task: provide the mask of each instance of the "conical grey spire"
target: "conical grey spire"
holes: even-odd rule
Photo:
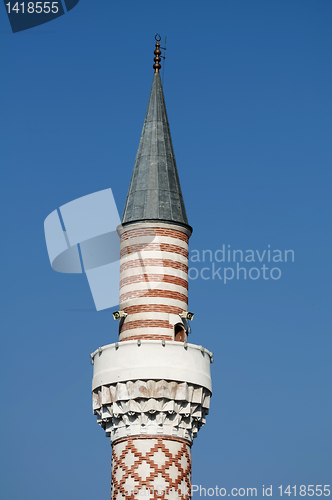
[[[122,224],[140,221],[164,221],[178,223],[188,226],[188,222],[185,209],[178,175],[166,110],[162,86],[159,72],[155,72],[154,76],[148,106],[137,153],[131,181],[122,218]]]

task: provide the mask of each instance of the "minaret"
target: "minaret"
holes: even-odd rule
[[[142,498],[143,490],[149,490],[148,498],[171,498],[174,494],[186,500],[190,498],[191,474],[191,448],[193,441],[208,412],[211,393],[210,365],[213,354],[203,347],[188,343],[189,321],[193,316],[188,310],[188,243],[192,230],[188,223],[178,175],[167,116],[160,74],[160,38],[156,36],[153,82],[147,110],[121,224],[118,229],[121,243],[120,272],[120,310],[115,316],[119,318],[119,342],[99,348],[91,355],[94,363],[93,394],[93,408],[99,424],[104,428],[112,443],[112,500]]]

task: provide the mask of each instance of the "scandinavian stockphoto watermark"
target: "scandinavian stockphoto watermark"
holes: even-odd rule
[[[248,497],[257,496],[257,488],[233,488],[228,491],[226,488],[217,486],[211,487],[204,487],[201,485],[192,484],[189,488],[184,480],[178,487],[177,487],[167,487],[159,485],[152,487],[146,487],[129,489],[125,490],[128,497],[141,498],[149,498],[147,499],[156,498],[183,499],[194,496],[206,496],[211,497],[216,496],[220,497],[227,496],[250,496]],[[264,485],[262,489],[263,496],[272,496],[272,486],[266,489]]]
[[[98,311],[110,308],[119,304],[120,254],[120,240],[118,232],[121,228],[120,219],[113,195],[112,190],[108,188],[74,200],[63,205],[49,214],[44,223],[46,244],[51,265],[55,271],[63,273],[85,273]],[[295,250],[288,249],[282,250],[271,248],[270,244],[264,248],[243,250],[233,247],[229,244],[224,244],[217,249],[191,250],[189,254],[189,265],[188,276],[190,280],[217,280],[225,284],[233,280],[255,280],[275,281],[282,277],[282,266],[287,266],[295,261]],[[157,289],[166,274],[175,273],[173,269],[167,270],[167,259],[164,255],[162,238],[151,228],[144,242],[135,249],[136,257],[141,264],[140,272],[144,279],[136,293],[143,297],[147,293],[153,289]],[[158,274],[146,271],[145,258],[149,263],[150,256],[145,257],[143,249],[148,250],[150,243],[153,257],[158,263]],[[128,240],[124,240],[122,252],[133,253]],[[186,249],[181,247],[182,263],[186,263]]]
[[[256,280],[260,279],[265,280],[279,280],[282,275],[282,265],[295,262],[295,252],[291,249],[284,250],[273,249],[269,243],[266,248],[258,250],[256,249],[233,249],[230,244],[223,244],[222,247],[216,250],[207,249],[201,250],[191,250],[189,256],[189,268],[188,275],[191,280],[201,279],[206,280],[220,280],[226,285],[228,281],[235,280]]]
[[[238,488],[234,487],[229,489],[217,485],[213,487],[205,487],[193,484],[190,488],[183,482],[178,488],[174,487],[170,488],[166,488],[160,485],[154,487],[148,488],[147,487],[130,489],[126,490],[128,497],[143,498],[177,498],[182,499],[194,496],[207,497],[224,497],[228,496],[235,497],[255,497],[259,496],[268,497],[276,496],[280,497],[285,496],[330,496],[331,492],[331,485],[280,485],[276,487],[272,485],[263,485],[259,487],[242,487]]]

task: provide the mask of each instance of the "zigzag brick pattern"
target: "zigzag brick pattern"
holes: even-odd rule
[[[133,500],[141,500],[142,496],[152,499],[165,499],[180,498],[184,500],[190,500],[191,476],[191,451],[190,446],[186,441],[175,438],[170,438],[151,436],[138,436],[120,440],[113,444],[112,461],[112,500],[128,499]]]

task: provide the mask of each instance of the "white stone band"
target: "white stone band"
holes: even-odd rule
[[[94,364],[94,375],[92,385],[93,390],[101,386],[129,380],[171,380],[193,384],[212,391],[210,364],[212,360],[212,353],[203,347],[174,341],[148,340],[130,340],[107,345],[90,354]]]

